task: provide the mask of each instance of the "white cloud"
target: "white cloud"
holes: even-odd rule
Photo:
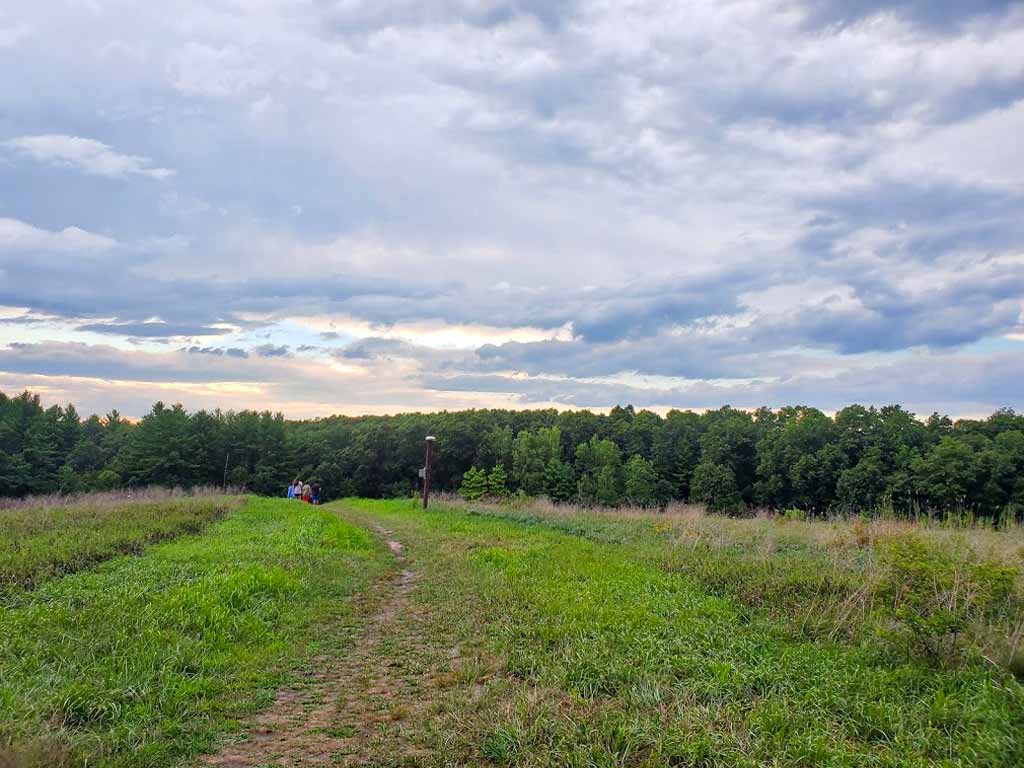
[[[76,227],[67,227],[59,231],[51,231],[35,227],[22,221],[11,218],[0,218],[0,251],[22,252],[29,251],[36,251],[60,253],[87,252],[96,252],[110,250],[118,245],[117,240]]]
[[[30,35],[31,30],[27,25],[21,24],[8,27],[0,26],[0,49],[17,46],[16,45]]]
[[[3,142],[4,146],[22,153],[39,162],[76,168],[88,174],[114,178],[121,178],[131,175],[139,175],[161,180],[174,176],[176,170],[153,166],[150,158],[119,153],[108,145],[96,140],[74,136],[54,134],[17,137]]]

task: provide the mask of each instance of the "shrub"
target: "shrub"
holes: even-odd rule
[[[990,560],[972,562],[966,557],[959,557],[929,546],[917,536],[909,535],[893,539],[884,551],[883,560],[886,569],[878,593],[884,599],[883,611],[895,624],[897,637],[901,636],[907,640],[911,649],[934,661],[950,661],[963,653],[962,636],[971,624],[995,613],[1008,603],[1016,575],[1015,568]]]

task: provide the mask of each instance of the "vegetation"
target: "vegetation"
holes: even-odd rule
[[[992,664],[990,638],[1022,620],[1020,533],[921,531],[899,523],[877,522],[869,536],[850,523],[751,520],[570,510],[564,507],[475,505],[420,514],[409,501],[346,501],[341,513],[366,525],[387,525],[402,542],[422,585],[414,594],[421,620],[392,642],[396,665],[438,664],[432,678],[448,681],[442,688],[417,689],[428,716],[392,725],[377,744],[379,764],[553,766],[1017,766],[1024,760],[1024,687],[1003,662]],[[950,637],[957,633],[957,652],[941,659],[912,638]],[[938,601],[952,612],[933,627],[914,626],[913,616],[926,617]],[[459,648],[455,660],[441,649]]]
[[[239,728],[252,729],[251,714],[271,706],[258,722],[275,731],[243,740],[259,764],[575,767],[734,766],[927,766],[1008,768],[1024,761],[1024,527],[954,526],[892,519],[819,520],[795,510],[770,518],[709,516],[701,506],[595,508],[530,500],[521,494],[494,501],[505,481],[496,464],[462,481],[483,498],[435,505],[425,513],[412,500],[346,500],[323,507],[270,499],[100,497],[41,507],[18,502],[0,512],[24,540],[35,516],[74,538],[104,526],[115,509],[142,532],[162,504],[170,518],[211,505],[219,509],[189,534],[104,560],[83,561],[77,573],[44,572],[32,589],[12,588],[0,608],[0,763],[24,766],[165,766],[193,764],[200,754],[223,750],[215,764],[232,764]],[[584,450],[596,490],[618,454],[599,437]],[[621,463],[624,501],[656,480],[640,458]],[[42,539],[33,548],[14,548],[9,562],[27,572]]]
[[[0,764],[26,766],[171,766],[210,747],[215,735],[237,728],[238,718],[267,704],[289,668],[314,651],[314,636],[337,654],[344,646],[343,625],[350,620],[351,598],[384,569],[383,556],[366,532],[343,522],[322,508],[281,500],[250,500],[241,508],[207,528],[201,536],[187,536],[151,547],[138,557],[117,557],[88,570],[43,584],[0,610]],[[166,503],[168,515],[177,515],[181,502]],[[152,519],[148,511],[135,518]]]
[[[159,403],[138,423],[129,423],[115,412],[82,420],[72,406],[43,409],[37,398],[27,392],[12,398],[0,394],[0,496],[161,485],[189,487],[225,483],[266,495],[283,495],[286,481],[297,477],[322,483],[325,498],[406,496],[416,486],[426,433],[439,438],[431,478],[436,489],[454,492],[474,466],[490,476],[500,466],[506,491],[592,505],[662,505],[678,499],[699,502],[716,511],[738,514],[754,508],[797,509],[813,516],[846,513],[985,517],[993,522],[1020,519],[1024,511],[1024,417],[1004,409],[983,420],[953,420],[935,413],[924,422],[896,405],[878,409],[852,405],[831,416],[804,406],[749,412],[727,407],[701,414],[673,410],[665,416],[618,406],[609,413],[493,410],[287,421],[278,413],[188,411]]]
[[[29,589],[48,579],[73,573],[120,554],[138,554],[148,545],[188,533],[196,533],[212,520],[222,516],[239,505],[241,499],[215,496],[178,498],[167,498],[167,494],[150,491],[132,498],[119,494],[93,495],[71,503],[64,498],[61,503],[47,505],[27,503],[0,510],[0,602],[24,589]]]

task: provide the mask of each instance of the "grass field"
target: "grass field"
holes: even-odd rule
[[[0,738],[19,765],[392,766],[963,766],[1014,767],[1024,764],[1024,690],[1019,659],[1024,617],[1022,532],[931,530],[893,522],[814,523],[790,520],[732,520],[692,514],[608,513],[544,506],[435,506],[426,514],[410,501],[348,500],[318,508],[277,500],[251,500],[201,531],[40,584],[0,615]]]
[[[56,500],[16,504],[0,510],[0,603],[49,579],[73,573],[120,554],[137,554],[151,544],[185,534],[197,532],[210,522],[240,505],[240,498],[214,495],[175,498],[156,492],[149,492],[130,497],[124,494],[98,494],[73,502]]]
[[[284,501],[250,500],[227,517],[194,534],[152,546],[140,556],[120,556],[61,579],[51,579],[0,611],[0,764],[39,765],[170,766],[206,747],[214,735],[232,728],[237,719],[267,704],[289,670],[313,653],[314,628],[323,643],[348,620],[351,601],[386,565],[369,535],[320,509]],[[128,511],[129,528],[150,539],[155,509],[148,502]],[[182,510],[194,505],[171,502],[161,506],[171,520],[196,521]],[[65,539],[77,540],[74,516],[62,511],[57,515]],[[91,511],[80,517],[81,531],[93,532],[95,517]],[[201,501],[198,506],[211,514],[218,502]]]
[[[891,599],[885,578],[899,578],[900,565],[865,565],[870,557],[883,558],[884,540],[859,547],[850,531],[850,546],[861,554],[837,559],[809,527],[784,524],[771,548],[733,521],[628,519],[493,509],[417,512],[408,502],[347,502],[353,519],[382,521],[407,543],[410,561],[425,574],[418,594],[426,620],[418,630],[435,638],[436,645],[463,649],[451,673],[464,684],[438,696],[435,717],[406,724],[405,742],[429,745],[433,765],[486,763],[531,766],[755,766],[920,766],[943,765],[1013,766],[1024,764],[1024,688],[1007,668],[984,660],[971,645],[936,659],[916,646],[895,615],[869,601],[835,633],[835,616],[826,616],[822,627],[810,628],[826,603],[821,590],[836,590],[828,604],[843,604],[879,574],[875,604]],[[1018,581],[968,618],[975,624],[1006,627],[1022,618]],[[968,555],[953,539],[924,545],[943,564],[958,568],[961,556],[974,565],[989,555]],[[698,547],[675,527],[718,531],[718,544]],[[838,568],[845,568],[847,584],[831,585]],[[993,578],[1017,578],[1011,563]],[[962,578],[976,572],[966,565],[957,572]]]

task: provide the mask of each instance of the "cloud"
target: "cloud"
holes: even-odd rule
[[[290,348],[286,345],[263,344],[253,348],[254,353],[261,357],[268,358],[276,358],[287,357],[291,355]]]
[[[895,14],[930,28],[954,30],[980,16],[1001,16],[1019,5],[1015,0],[813,0],[804,4],[810,20],[817,25],[844,23],[854,23],[878,14]]]
[[[97,333],[144,338],[154,338],[180,336],[209,336],[224,335],[229,330],[204,325],[156,322],[138,322],[136,323],[90,323],[79,326],[77,330]]]
[[[0,49],[14,46],[31,34],[31,30],[28,26],[21,24],[11,26],[0,26]]]
[[[60,376],[93,399],[173,387],[175,376],[212,399],[215,386],[245,384],[247,402],[291,404],[300,413],[494,403],[606,405],[617,399],[687,404],[776,402],[789,397],[816,405],[853,397],[905,399],[882,379],[961,365],[979,378],[941,392],[939,373],[920,398],[967,410],[1003,401],[1005,378],[989,361],[1008,363],[1024,330],[1024,153],[1024,13],[1019,3],[846,0],[706,3],[461,0],[297,4],[268,0],[247,9],[180,0],[125,17],[115,5],[42,2],[20,9],[17,24],[31,31],[33,45],[0,43],[0,98],[6,106],[0,163],[0,302],[43,321],[3,323],[3,342],[45,345],[6,351],[7,375],[45,385],[42,376]],[[105,373],[136,383],[116,390],[89,382]]]
[[[3,146],[27,156],[41,163],[63,167],[72,167],[88,174],[113,178],[122,178],[132,175],[138,175],[160,180],[175,176],[176,170],[153,166],[149,158],[119,153],[108,145],[96,140],[74,136],[55,134],[46,134],[16,137],[3,142]]]
[[[250,356],[246,350],[240,348],[200,347],[194,345],[185,349],[190,354],[195,354],[224,356],[242,359],[246,359]]]
[[[0,218],[0,251],[16,252],[37,251],[60,253],[106,251],[117,246],[117,240],[72,226],[56,231],[45,230],[13,218]]]

